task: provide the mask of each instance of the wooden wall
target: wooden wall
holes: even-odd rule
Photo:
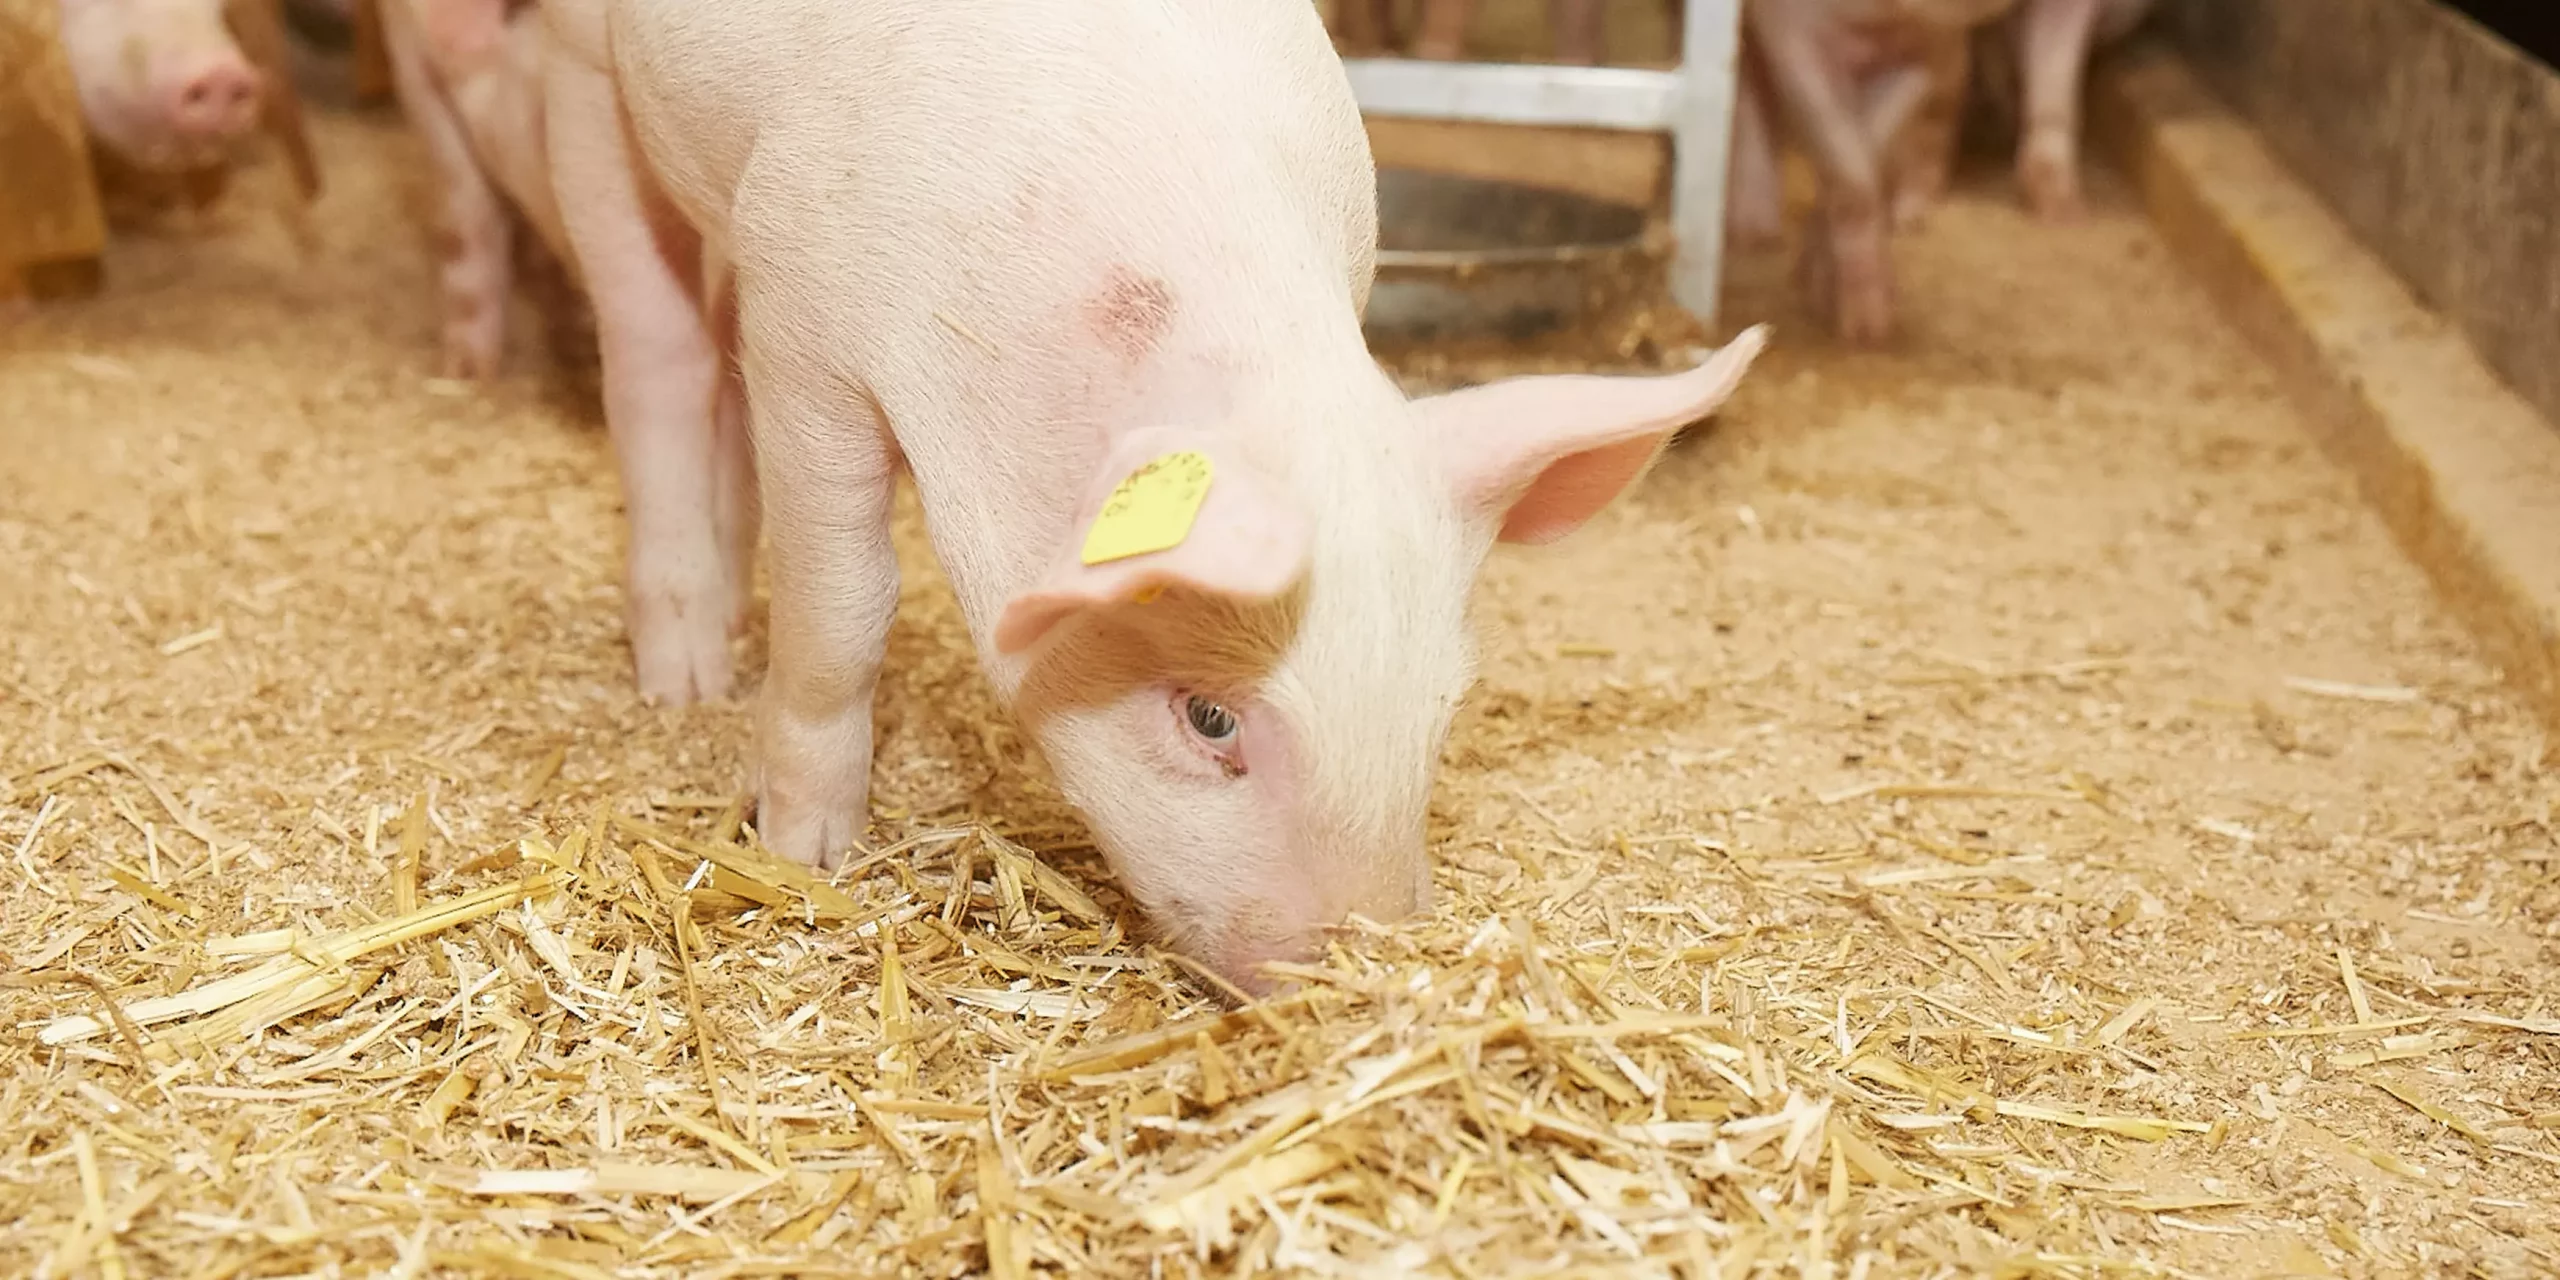
[[[2331,205],[2357,234],[2428,302],[2457,324],[2492,367],[2553,424],[2560,424],[2560,75],[2436,0],[2164,0],[2160,22],[2212,89],[2250,120],[2275,152]]]

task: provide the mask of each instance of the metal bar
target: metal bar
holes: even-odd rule
[[[1669,132],[1676,128],[1682,73],[1622,68],[1439,62],[1398,59],[1346,59],[1344,65],[1362,112],[1370,115],[1550,127],[1579,127],[1644,132]]]
[[[1736,104],[1742,0],[1684,0],[1682,66],[1671,72],[1624,68],[1440,62],[1375,58],[1345,59],[1344,67],[1364,115],[1509,125],[1600,129],[1669,134],[1674,144],[1670,218],[1676,243],[1669,281],[1672,300],[1707,324],[1716,322],[1720,289],[1731,134]]]
[[[1740,0],[1685,0],[1681,79],[1683,83],[1673,134],[1674,167],[1671,204],[1675,247],[1669,282],[1673,300],[1707,326],[1718,318],[1732,131],[1736,105],[1741,29]]]

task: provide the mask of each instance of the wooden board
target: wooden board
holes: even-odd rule
[[[1382,168],[1402,168],[1478,179],[1506,181],[1649,209],[1660,203],[1670,167],[1672,149],[1666,136],[1606,130],[1533,127],[1372,117],[1366,120],[1375,162]]]
[[[2513,684],[2560,734],[2560,503],[2560,433],[2493,373],[2470,343],[2430,311],[2311,189],[2283,166],[2258,134],[2201,88],[2184,63],[2163,48],[2140,46],[2102,67],[2093,82],[2092,138],[2130,173],[2163,237],[2267,358],[2300,405],[2313,434],[2352,474],[2386,525]]]
[[[56,0],[0,0],[0,173],[8,176],[0,185],[0,296],[30,293],[40,297],[87,293],[97,287],[106,229],[69,62],[61,43]]]

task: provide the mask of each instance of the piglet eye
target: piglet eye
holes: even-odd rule
[[[1213,746],[1224,746],[1232,742],[1239,728],[1235,714],[1221,704],[1199,696],[1188,697],[1185,709],[1186,719],[1191,730]]]

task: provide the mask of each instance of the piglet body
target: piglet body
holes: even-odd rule
[[[442,196],[439,244],[444,315],[443,358],[446,374],[461,377],[490,377],[502,364],[516,225],[521,221],[551,255],[566,263],[568,251],[549,174],[542,82],[549,36],[537,10],[522,0],[380,0],[384,40],[396,96],[429,155]]]
[[[1251,987],[1259,960],[1299,955],[1349,911],[1392,919],[1427,900],[1424,810],[1441,743],[1472,666],[1465,598],[1491,542],[1560,537],[1634,481],[1668,435],[1721,403],[1760,346],[1756,331],[1694,371],[1662,378],[1530,378],[1409,402],[1367,353],[1359,325],[1375,262],[1375,180],[1356,106],[1314,7],[1257,0],[1025,0],[914,5],[885,0],[544,0],[555,43],[547,99],[559,206],[595,305],[607,408],[631,516],[628,615],[641,691],[674,702],[724,695],[746,566],[739,517],[760,507],[771,558],[770,662],[759,711],[757,828],[770,848],[807,861],[833,858],[866,824],[874,690],[899,584],[889,522],[894,477],[909,472],[989,679],[1029,730],[1123,881],[1174,942]],[[1154,508],[1172,543],[1123,555],[1086,553],[1114,489],[1147,467],[1192,497]],[[722,354],[734,353],[744,398],[725,388]]]

